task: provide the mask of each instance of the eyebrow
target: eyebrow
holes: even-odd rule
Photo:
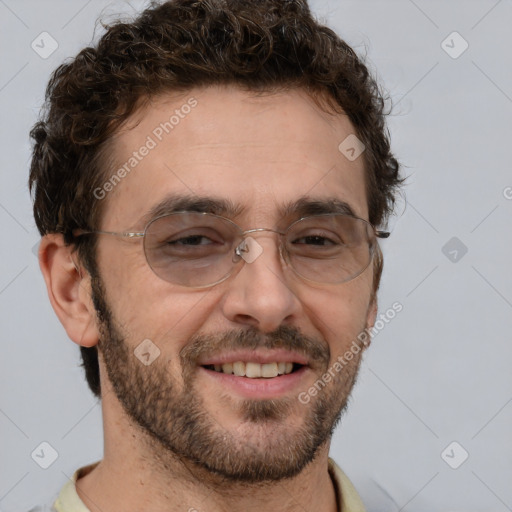
[[[166,197],[151,208],[139,221],[143,226],[158,217],[182,211],[208,213],[223,216],[231,219],[241,215],[246,210],[245,206],[235,203],[228,199],[210,196],[180,195],[171,195]],[[354,209],[348,202],[335,198],[312,198],[305,196],[293,201],[288,202],[278,208],[278,214],[283,218],[295,217],[299,218],[314,215],[337,213],[357,217]]]
[[[316,198],[302,197],[295,201],[291,201],[278,210],[283,217],[294,216],[303,217],[307,216],[325,214],[343,214],[356,217],[354,208],[347,202],[334,197],[330,198]]]
[[[230,200],[226,199],[207,196],[183,195],[171,195],[166,197],[151,208],[139,221],[144,225],[157,217],[182,211],[191,212],[211,213],[217,215],[229,217],[235,217],[241,214],[245,209],[242,205],[237,205]]]

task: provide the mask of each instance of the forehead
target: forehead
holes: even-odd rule
[[[225,200],[234,205],[233,215],[250,217],[252,221],[261,221],[267,223],[287,206],[303,199],[318,201],[337,200],[348,204],[357,216],[367,218],[364,161],[362,157],[350,161],[338,148],[355,131],[346,114],[332,114],[324,111],[302,89],[261,95],[225,86],[194,89],[185,93],[160,95],[134,114],[112,140],[109,149],[110,166],[105,184],[100,193],[105,201],[102,227],[110,229],[140,228],[150,212],[167,197],[187,196]]]

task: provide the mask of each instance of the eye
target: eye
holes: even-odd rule
[[[191,227],[187,229],[178,230],[174,229],[162,230],[157,234],[155,232],[155,240],[159,245],[171,247],[184,247],[205,246],[225,243],[226,236],[224,235],[218,230],[207,227],[197,226],[199,227]]]
[[[187,245],[191,246],[206,245],[211,244],[216,242],[207,237],[203,235],[188,235],[190,236],[183,237],[178,239],[165,241],[168,245]]]
[[[160,233],[160,237],[153,239],[152,250],[157,250],[164,254],[174,257],[203,257],[225,251],[228,243],[225,236],[224,236],[216,230],[209,228],[191,228],[180,232],[168,233]]]
[[[339,246],[343,244],[343,241],[340,234],[324,228],[312,226],[295,233],[291,236],[290,242],[295,245],[318,246],[322,247],[331,246]]]
[[[291,243],[296,244],[301,244],[321,246],[326,246],[339,245],[340,242],[337,242],[332,239],[325,236],[319,235],[308,235],[300,238],[296,239]]]

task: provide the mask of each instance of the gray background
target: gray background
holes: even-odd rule
[[[386,260],[380,299],[381,313],[398,300],[404,308],[375,338],[366,357],[350,407],[333,441],[331,454],[351,477],[370,511],[512,511],[512,371],[512,280],[511,263],[512,177],[510,166],[512,99],[512,4],[511,0],[445,1],[434,0],[354,1],[313,1],[312,9],[369,59],[396,105],[389,122],[394,147],[408,174],[407,199],[398,205],[399,215],[390,223],[394,235],[382,244]],[[50,498],[79,466],[102,458],[101,408],[87,388],[79,362],[79,348],[68,339],[51,308],[33,249],[38,240],[26,184],[30,154],[28,131],[36,119],[50,71],[91,41],[99,14],[108,20],[114,13],[132,14],[142,2],[0,0],[0,107],[2,114],[0,164],[0,226],[1,230],[0,313],[2,336],[0,418],[1,440],[0,511],[23,511]],[[50,468],[42,470],[30,455],[45,440],[59,453]],[[31,48],[31,42],[45,30],[60,46],[45,60]],[[458,36],[447,36],[456,30],[470,46],[459,56],[464,41]],[[452,441],[460,443],[443,458],[441,454]],[[460,463],[465,449],[470,457],[456,469],[448,466]]]

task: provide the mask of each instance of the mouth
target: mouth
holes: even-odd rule
[[[308,359],[303,355],[293,352],[283,350],[263,351],[241,351],[219,354],[198,362],[201,374],[205,380],[204,384],[206,389],[217,390],[223,393],[227,391],[243,398],[260,399],[276,399],[302,390],[310,379],[311,370]]]
[[[298,371],[306,365],[289,361],[281,362],[275,362],[265,363],[237,361],[233,363],[215,364],[202,365],[205,369],[229,375],[234,375],[238,377],[245,377],[251,379],[269,379],[293,373]]]

